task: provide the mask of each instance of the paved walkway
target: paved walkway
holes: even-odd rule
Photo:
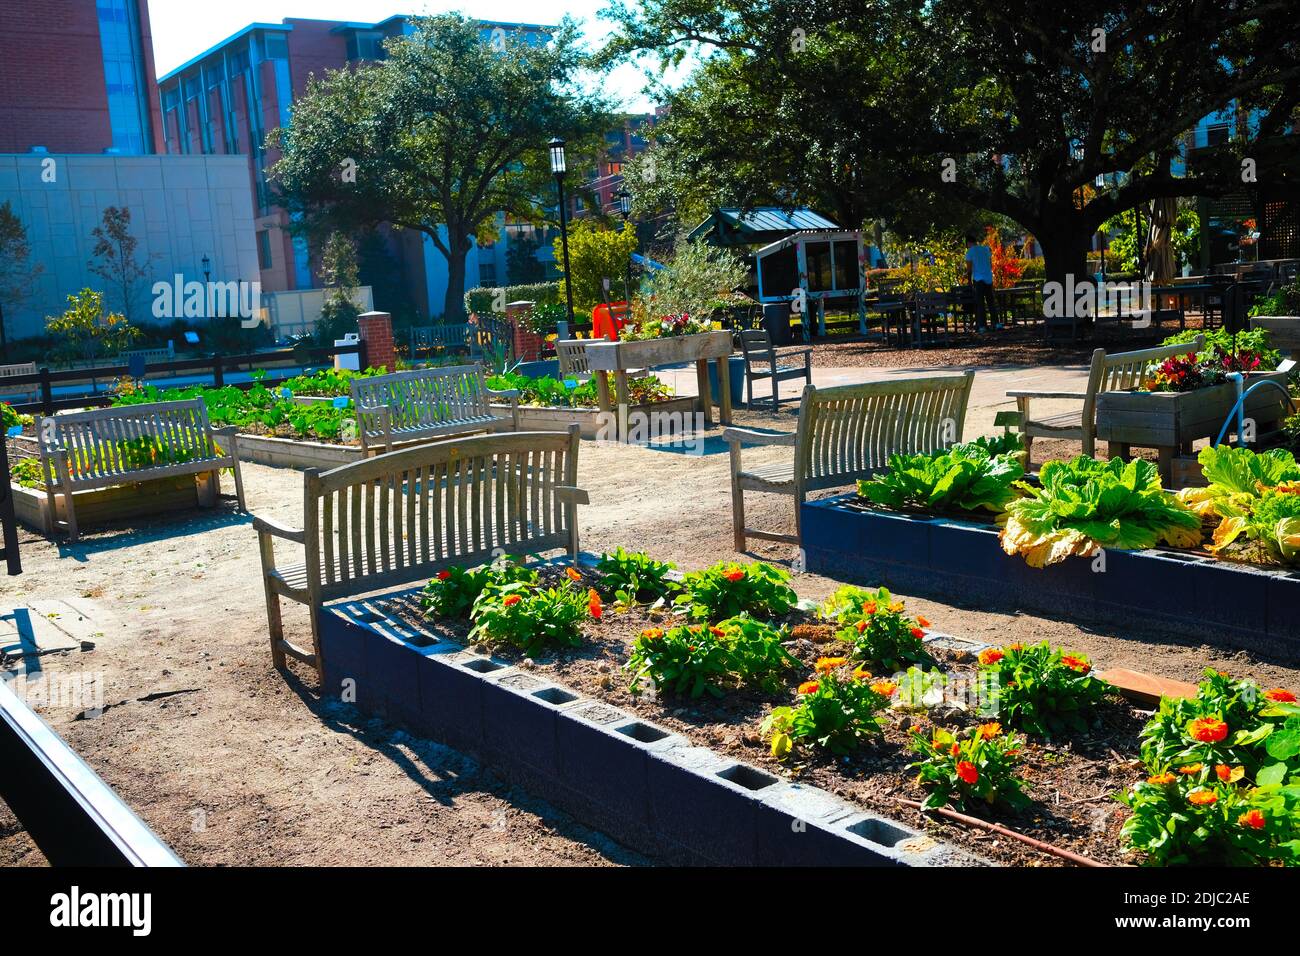
[[[1085,365],[1065,366],[1023,366],[975,367],[975,378],[969,406],[964,438],[998,431],[993,424],[997,412],[1016,409],[1015,401],[1006,397],[1007,390],[1081,391],[1085,385],[1088,371]],[[962,368],[919,366],[908,368],[838,368],[813,366],[813,381],[818,388],[892,379],[959,372]],[[681,395],[697,395],[696,375],[693,367],[659,369],[655,373]],[[1077,403],[1045,401],[1035,405],[1035,413],[1049,414],[1077,409]],[[782,396],[797,398],[802,382],[782,382]],[[756,389],[757,396],[771,394],[767,383],[763,382]]]

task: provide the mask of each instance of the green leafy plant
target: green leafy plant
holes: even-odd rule
[[[1271,346],[1269,330],[1260,329],[1238,332],[1235,337],[1225,327],[1211,330],[1187,329],[1166,338],[1161,345],[1172,345],[1191,344],[1200,336],[1204,339],[1200,352],[1196,353],[1196,362],[1208,364],[1222,364],[1223,359],[1244,354],[1258,357],[1261,367],[1267,369],[1275,369],[1281,358],[1280,353]]]
[[[516,390],[520,392],[520,402],[524,405],[544,407],[595,408],[599,405],[598,387],[593,379],[584,382],[566,381],[548,376],[531,377],[509,371],[487,377],[487,387],[498,390]],[[673,398],[671,389],[654,375],[629,380],[629,396],[632,404],[652,404]]]
[[[932,789],[923,804],[927,810],[951,804],[961,809],[978,802],[990,806],[1003,806],[1015,809],[1026,806],[1030,801],[1023,791],[1024,782],[1015,775],[1024,742],[1013,734],[1003,734],[1000,724],[993,722],[979,725],[959,737],[947,729],[937,728],[931,738],[915,732],[912,736],[910,747],[921,758],[909,766],[918,770],[918,782]]]
[[[31,425],[33,421],[32,416],[17,412],[8,402],[0,402],[0,428],[6,432],[12,427],[25,427]]]
[[[1116,457],[1104,463],[1082,455],[1070,461],[1049,461],[1041,467],[1039,488],[1022,481],[1016,484],[1027,496],[1010,501],[1002,518],[1001,546],[1008,555],[1021,554],[1031,567],[1042,567],[1076,556],[1090,556],[1103,547],[1138,550],[1150,548],[1162,542],[1173,547],[1197,547],[1201,540],[1201,519],[1179,499],[1163,490],[1157,465],[1139,458],[1126,463]]]
[[[45,485],[44,474],[39,460],[35,458],[21,458],[12,462],[10,468],[10,480],[21,487],[35,489],[43,489]]]
[[[426,615],[448,618],[468,618],[475,602],[487,586],[499,587],[513,583],[535,584],[538,579],[536,572],[523,566],[519,558],[506,555],[498,558],[489,564],[470,569],[459,566],[451,566],[441,571],[425,585],[421,597],[421,603]]]
[[[796,604],[799,598],[790,584],[790,573],[763,562],[744,564],[721,562],[709,568],[683,575],[682,591],[674,601],[697,620],[719,621],[745,613],[761,617],[778,617],[788,613]]]
[[[712,626],[702,624],[681,625],[667,629],[653,627],[643,630],[632,646],[625,668],[631,675],[629,690],[639,694],[642,682],[649,678],[660,691],[698,698],[706,692],[718,698],[733,686],[750,686],[774,693],[779,687],[781,674],[799,663],[784,647],[785,631],[742,614]]]
[[[898,706],[912,710],[925,710],[942,702],[948,681],[946,674],[937,667],[928,671],[921,667],[913,665],[898,679]]]
[[[1203,448],[1197,456],[1209,485],[1203,488],[1186,488],[1178,493],[1179,499],[1200,515],[1215,523],[1210,551],[1219,554],[1231,548],[1232,555],[1264,563],[1289,563],[1300,561],[1300,467],[1290,451],[1276,449],[1257,454],[1249,449],[1219,446]],[[1231,547],[1240,540],[1250,543],[1248,547]]]
[[[601,589],[624,604],[631,604],[637,601],[652,601],[669,596],[678,590],[680,584],[669,577],[675,569],[675,564],[654,560],[643,552],[629,552],[618,546],[614,552],[602,554],[596,565],[596,570],[601,576],[599,582]]]
[[[1047,736],[1058,735],[1067,731],[1082,732],[1087,729],[1092,711],[1105,695],[1106,685],[1091,674],[1092,666],[1085,655],[1065,653],[1044,641],[1036,645],[1011,644],[1001,648],[987,648],[979,654],[979,666],[992,693],[998,716],[1012,726],[1030,733]]]
[[[837,633],[837,639],[853,645],[855,659],[878,663],[891,670],[898,670],[912,663],[931,663],[932,659],[923,646],[924,630],[931,623],[923,617],[914,618],[905,614],[905,602],[895,599],[885,587],[874,590],[848,586],[837,590],[820,608],[821,617],[839,622],[841,626]]]
[[[386,373],[383,368],[368,368],[363,371],[355,371],[348,369],[325,368],[310,374],[299,375],[286,381],[283,386],[294,396],[315,397],[341,397],[350,395],[351,383],[354,379],[377,376]]]
[[[815,676],[797,687],[795,705],[776,707],[762,722],[760,731],[770,738],[771,754],[779,759],[789,755],[797,745],[813,746],[839,756],[857,749],[864,741],[881,736],[883,724],[881,712],[889,706],[890,699],[897,691],[897,685],[889,681],[873,681],[872,675],[859,667],[855,669],[845,658],[823,658],[818,664]]]
[[[567,582],[555,587],[542,588],[524,580],[504,584],[485,586],[474,603],[471,614],[474,625],[470,632],[470,639],[508,644],[531,656],[551,647],[577,646],[582,643],[582,626],[589,616],[597,616],[587,593]]]
[[[955,445],[948,451],[930,454],[890,455],[887,470],[857,484],[858,494],[877,504],[892,508],[916,508],[931,511],[971,512],[981,510],[1000,513],[1008,502],[1018,495],[1014,483],[1023,477],[1024,470],[1018,459],[1011,454],[991,455],[987,446],[972,443]]]

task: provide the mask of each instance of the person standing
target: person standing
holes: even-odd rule
[[[976,310],[976,332],[981,334],[986,331],[987,323],[986,303],[995,324],[995,328],[1001,330],[1003,326],[993,287],[992,250],[988,245],[977,242],[976,236],[969,232],[966,236],[967,250],[965,256],[967,282],[971,284],[974,293]]]

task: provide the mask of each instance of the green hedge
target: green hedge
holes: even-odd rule
[[[468,313],[484,314],[500,311],[494,308],[494,303],[499,302],[503,304],[518,301],[531,301],[538,304],[554,304],[560,301],[561,289],[558,281],[500,287],[482,287],[469,290],[464,295],[465,308]]]

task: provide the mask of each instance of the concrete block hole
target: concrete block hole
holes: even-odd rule
[[[717,776],[750,791],[758,791],[778,782],[778,778],[743,764],[738,764],[717,772]]]

